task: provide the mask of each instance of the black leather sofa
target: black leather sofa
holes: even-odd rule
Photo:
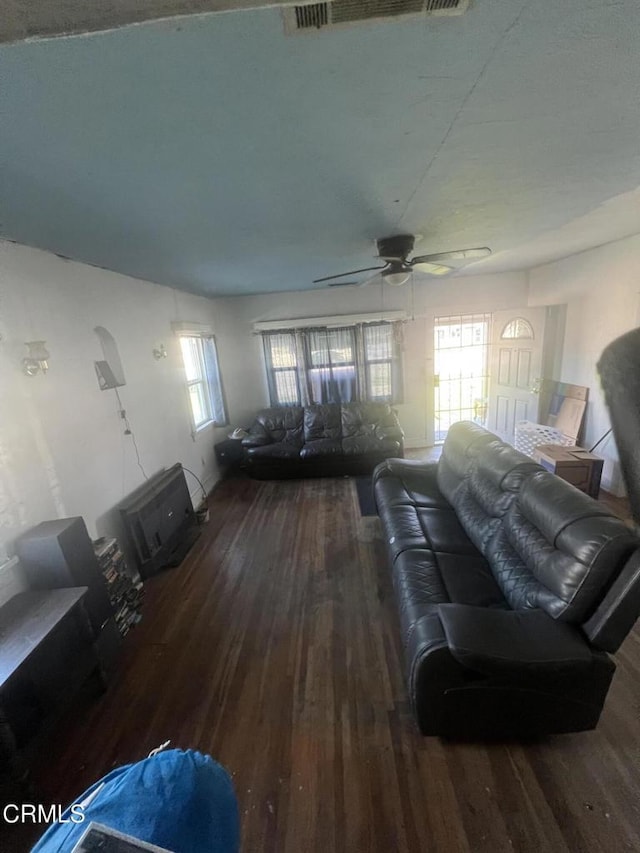
[[[245,466],[251,475],[259,479],[274,479],[370,473],[382,460],[390,456],[403,457],[403,433],[395,413],[387,403],[363,403],[321,404],[316,405],[268,408],[258,413],[247,438],[243,439]]]
[[[385,536],[399,612],[409,694],[421,733],[455,738],[505,737],[585,730],[596,727],[615,668],[608,654],[617,650],[640,613],[640,541],[630,528],[599,504],[477,425],[463,421],[451,427],[438,464],[389,459],[374,471],[374,493]]]

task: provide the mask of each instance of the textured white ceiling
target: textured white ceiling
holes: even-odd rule
[[[635,0],[477,0],[464,16],[374,23],[286,37],[279,8],[175,19],[86,36],[0,46],[0,181],[2,185],[0,235],[141,278],[208,294],[250,293],[313,287],[311,279],[373,263],[375,238],[401,232],[421,233],[420,253],[489,244],[495,255],[466,269],[467,273],[524,268],[639,231],[640,140],[640,8]]]
[[[277,0],[108,0],[34,0],[8,0],[3,6],[0,18],[0,42],[8,42],[66,34],[74,34],[108,30],[134,23],[213,11],[223,11],[285,5]]]

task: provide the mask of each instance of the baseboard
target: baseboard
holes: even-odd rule
[[[220,475],[217,471],[213,471],[201,481],[208,497],[221,479]],[[194,490],[190,491],[190,495],[193,507],[197,509],[204,499],[201,487],[197,484]]]
[[[431,447],[434,445],[429,444],[423,436],[418,438],[405,438],[404,443],[404,447],[411,450],[420,449],[426,449]]]

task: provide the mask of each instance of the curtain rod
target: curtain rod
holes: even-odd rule
[[[361,323],[390,322],[401,321],[408,319],[407,311],[402,310],[391,310],[378,312],[325,316],[305,318],[289,318],[277,320],[255,322],[253,327],[255,332],[275,331],[314,327],[336,327],[354,325]]]

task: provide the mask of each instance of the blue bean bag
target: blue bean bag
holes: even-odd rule
[[[237,802],[232,783],[226,770],[209,756],[195,751],[173,749],[158,753],[142,761],[116,769],[79,796],[75,802],[80,804],[97,791],[96,795],[84,809],[83,823],[61,822],[52,825],[33,848],[31,853],[58,853],[71,850],[92,821],[109,826],[131,836],[167,849],[175,853],[236,853],[239,849],[239,818]],[[63,814],[63,820],[77,819],[77,807],[72,814],[70,806]]]

